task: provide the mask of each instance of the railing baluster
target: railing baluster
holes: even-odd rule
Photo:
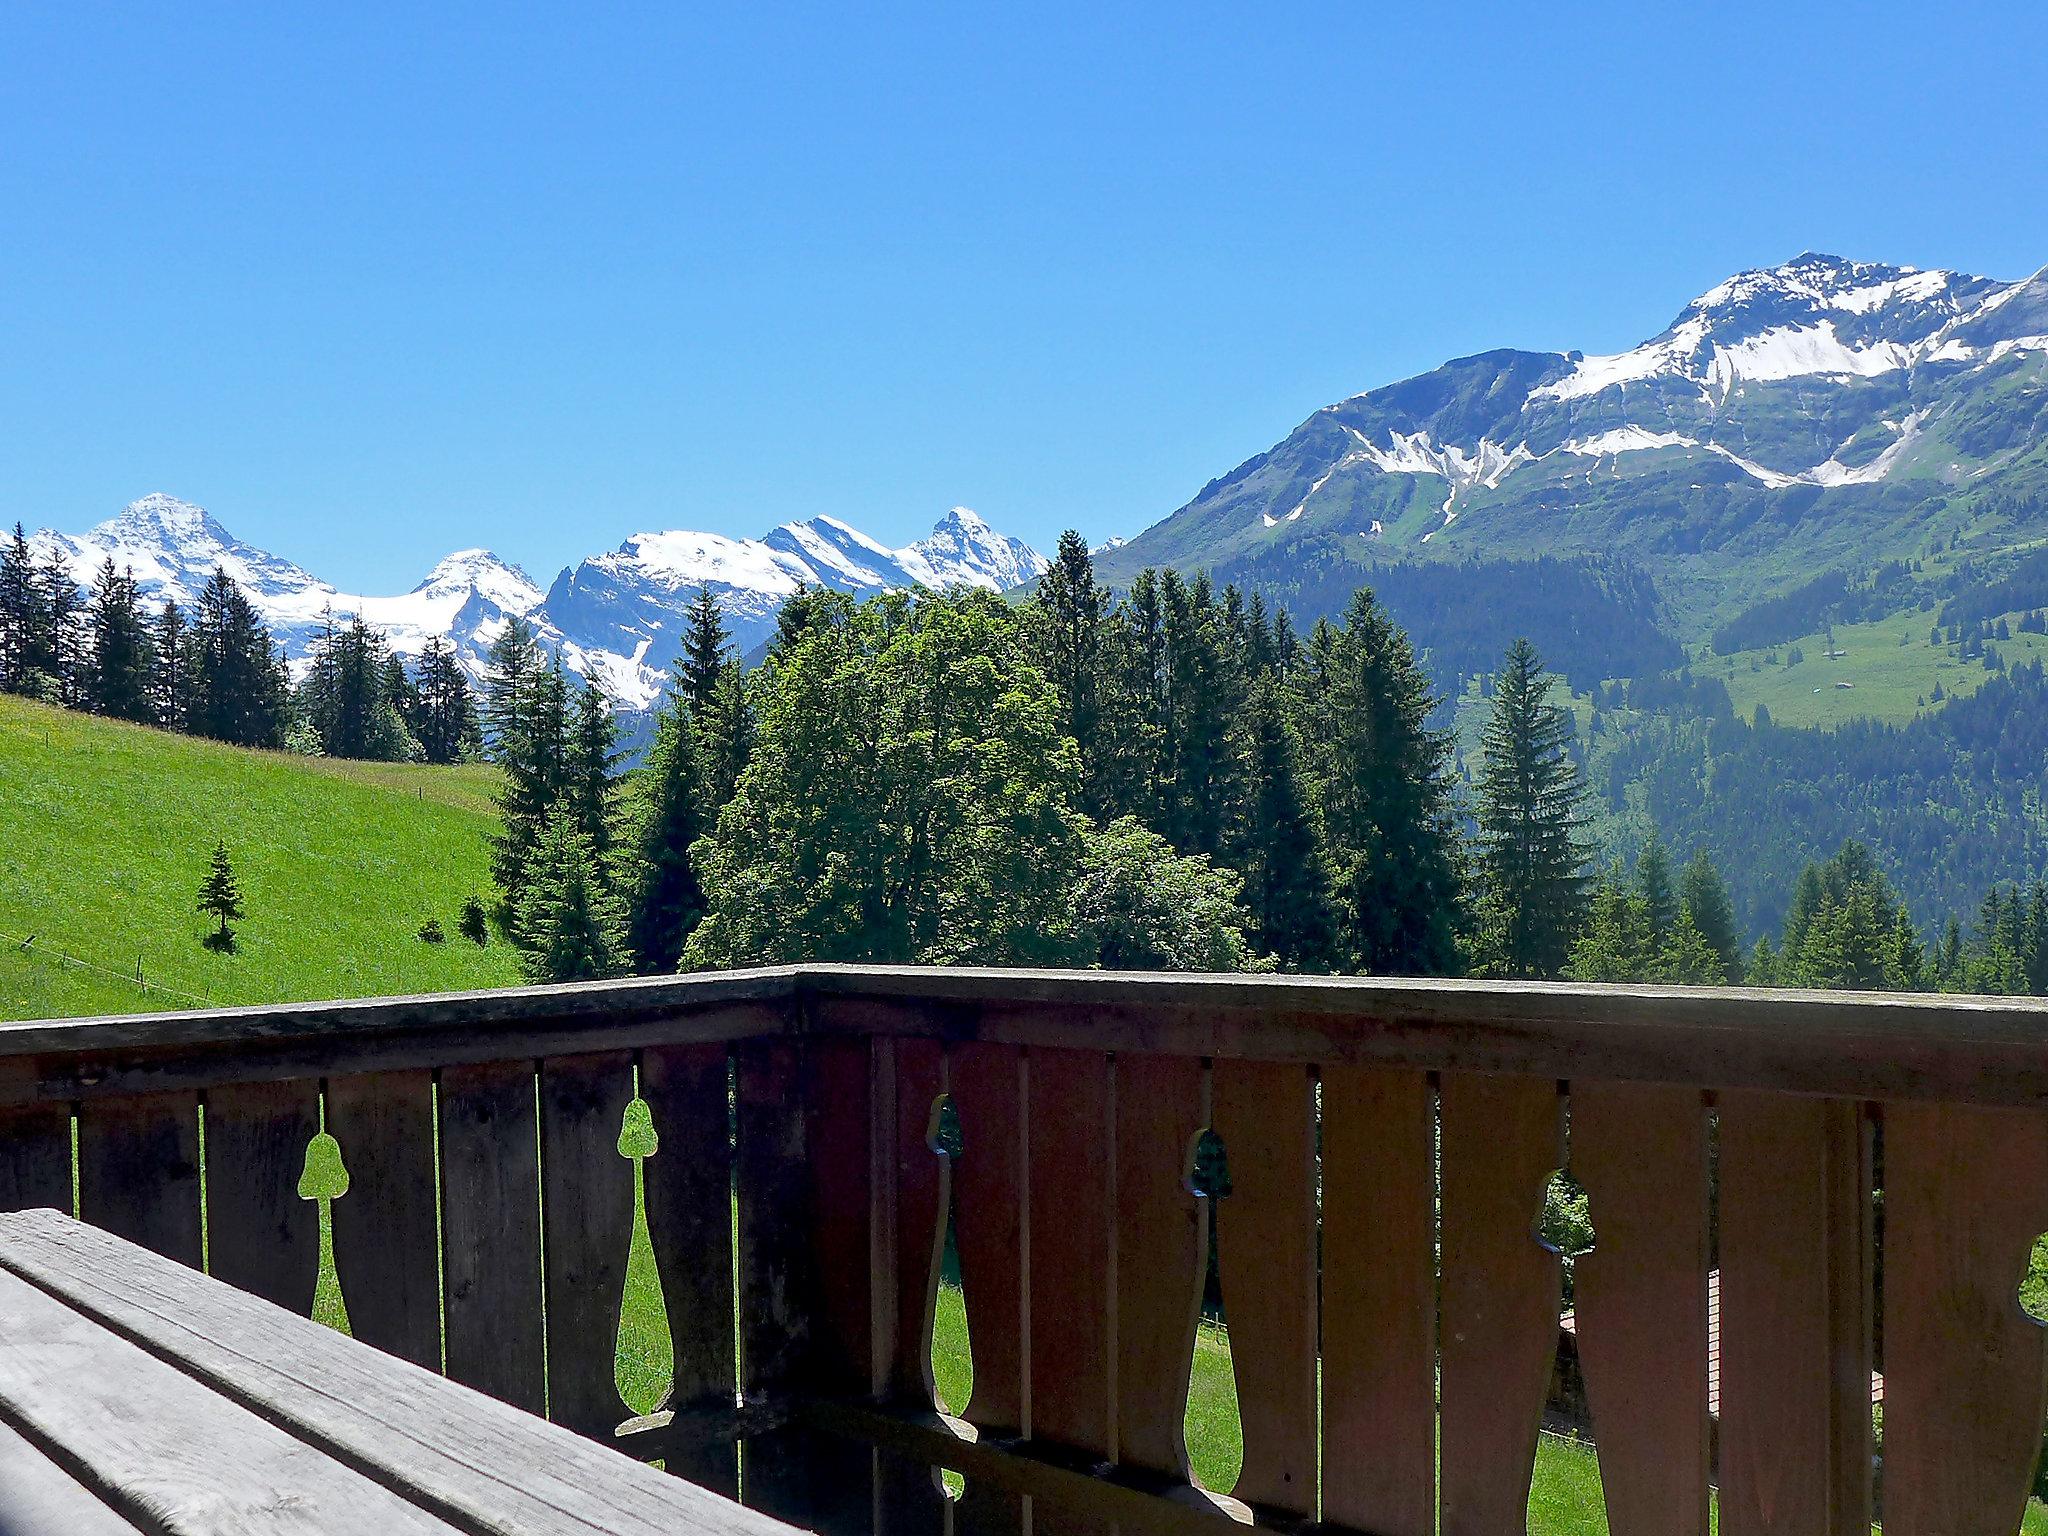
[[[618,1151],[624,1113],[632,1097],[631,1060],[622,1052],[544,1059],[540,1071],[541,1161],[545,1234],[549,1416],[587,1436],[608,1437],[628,1413],[616,1387],[616,1362],[619,1316],[632,1234],[633,1164]]]
[[[1586,1383],[1608,1520],[1616,1536],[1705,1536],[1708,1526],[1709,1423],[1707,1397],[1708,1180],[1705,1109],[1697,1089],[1576,1081],[1572,1082],[1570,1154],[1572,1171],[1588,1192],[1595,1247],[1576,1266],[1576,1335]]]
[[[447,1367],[452,1378],[533,1413],[544,1412],[546,1375],[541,1256],[541,1207],[535,1066],[530,1060],[444,1068],[439,1081],[440,1143],[443,1196]]]
[[[1311,1518],[1316,1511],[1317,1393],[1317,1290],[1314,1084],[1306,1067],[1219,1059],[1213,1068],[1214,1124],[1226,1150],[1232,1188],[1217,1217],[1219,1266],[1243,1431],[1243,1467],[1233,1495],[1255,1507]]]
[[[893,1120],[877,1092],[877,1054],[893,1053],[894,1043],[857,1038],[815,1041],[806,1046],[804,1066],[805,1158],[809,1179],[806,1217],[811,1227],[809,1275],[817,1310],[812,1353],[802,1375],[809,1389],[862,1397],[878,1396],[883,1384],[881,1298],[874,1207],[878,1186],[876,1159],[886,1157],[891,1138],[877,1126]]]
[[[1114,1136],[1110,1058],[1099,1052],[1045,1049],[1033,1051],[1029,1061],[1029,1350],[1031,1435],[1108,1460],[1113,1456],[1113,1371],[1110,1320],[1114,1304],[1112,1171]]]
[[[196,1094],[175,1091],[87,1101],[80,1106],[78,1128],[80,1214],[83,1219],[169,1258],[199,1269],[203,1254],[200,1207],[200,1152]]]
[[[1190,1478],[1185,1435],[1186,1404],[1208,1243],[1208,1202],[1197,1198],[1188,1183],[1193,1146],[1205,1126],[1203,1067],[1197,1058],[1125,1053],[1116,1058],[1116,1306],[1118,1462],[1182,1480]]]
[[[72,1209],[72,1176],[71,1108],[67,1103],[38,1102],[0,1110],[0,1212],[52,1207],[68,1214]]]
[[[2048,1404],[2048,1332],[2019,1308],[2016,1291],[2034,1241],[2048,1225],[2048,1118],[2043,1112],[1900,1103],[1885,1108],[1885,1381],[1884,1527],[1895,1536],[2010,1536],[2023,1516]]]
[[[308,1144],[319,1131],[318,1082],[299,1079],[270,1083],[232,1084],[209,1090],[205,1099],[209,1268],[214,1276],[304,1316],[310,1314],[320,1265],[318,1203],[299,1196]]]
[[[658,1152],[642,1164],[649,1234],[661,1278],[674,1352],[673,1405],[678,1409],[732,1406],[736,1389],[731,1237],[733,1180],[728,1098],[730,1062],[724,1045],[649,1048],[641,1057],[640,1085],[659,1138]],[[728,1495],[737,1491],[735,1443],[727,1437],[671,1451],[666,1458],[670,1470]]]
[[[1727,1536],[1865,1536],[1870,1523],[1871,1339],[1870,1262],[1871,1184],[1868,1128],[1859,1103],[1732,1090],[1720,1095],[1720,1529]]]
[[[1443,1536],[1495,1536],[1524,1529],[1542,1408],[1556,1353],[1561,1281],[1561,1257],[1534,1234],[1547,1178],[1562,1162],[1562,1105],[1551,1080],[1446,1074],[1441,1087],[1442,1161],[1441,1427]]]
[[[955,1231],[973,1363],[973,1395],[962,1416],[983,1429],[1019,1432],[1026,1424],[1024,1250],[1028,1212],[1024,1053],[1010,1046],[969,1043],[954,1048],[949,1061],[949,1084],[961,1125],[963,1153],[954,1174],[956,1197]]]
[[[893,1309],[885,1372],[887,1394],[912,1406],[936,1406],[931,1354],[934,1315],[950,1197],[950,1161],[932,1146],[933,1117],[945,1087],[943,1050],[936,1041],[907,1039],[883,1044],[889,1048],[894,1074],[892,1180],[885,1190],[894,1250]]]
[[[326,1126],[338,1144],[349,1179],[348,1193],[332,1202],[335,1264],[354,1337],[437,1371],[441,1365],[440,1295],[432,1075],[428,1070],[337,1076],[326,1084]]]
[[[1330,1523],[1391,1536],[1434,1536],[1436,1380],[1434,1162],[1430,1087],[1420,1072],[1334,1066],[1321,1073],[1323,1201],[1323,1518]]]

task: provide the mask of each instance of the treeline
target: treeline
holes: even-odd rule
[[[1096,581],[1085,544],[1068,534],[1031,602],[1011,607],[989,594],[891,594],[864,602],[812,589],[788,602],[761,666],[745,673],[727,656],[715,601],[699,596],[646,766],[622,781],[589,688],[571,698],[561,671],[513,628],[494,651],[486,714],[493,753],[506,769],[498,867],[505,904],[534,976],[557,978],[812,959],[1439,974],[1555,975],[1563,966],[1587,896],[1589,855],[1572,723],[1532,647],[1520,642],[1499,665],[1483,770],[1466,796],[1449,734],[1428,723],[1438,701],[1405,635],[1368,590],[1304,635],[1257,597],[1171,572],[1142,572],[1120,600]]]
[[[1930,595],[1916,590],[1917,562],[1887,561],[1859,580],[1844,570],[1827,570],[1797,588],[1756,604],[1714,631],[1709,642],[1716,655],[1762,648],[1824,631],[1834,624],[1854,624],[1883,617]]]
[[[38,563],[19,523],[0,552],[0,690],[119,719],[240,745],[355,758],[450,763],[477,755],[480,739],[475,701],[451,648],[432,638],[412,669],[359,617],[340,624],[331,616],[315,643],[305,677],[295,690],[275,640],[236,581],[216,567],[189,613],[172,599],[149,612],[132,574],[105,560],[88,590],[80,591],[60,553]]]

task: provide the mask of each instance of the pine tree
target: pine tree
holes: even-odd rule
[[[1061,534],[1055,559],[1040,577],[1036,593],[1036,635],[1046,674],[1059,699],[1064,731],[1075,740],[1081,759],[1081,803],[1084,810],[1099,818],[1110,812],[1102,735],[1102,671],[1107,593],[1097,585],[1085,540],[1073,529]]]
[[[695,737],[695,753],[703,780],[704,805],[709,816],[731,799],[754,748],[755,720],[748,674],[739,659],[731,659],[721,669],[706,710],[692,721]]]
[[[1595,883],[1589,899],[1587,917],[1570,949],[1564,975],[1573,981],[1601,983],[1639,982],[1647,979],[1656,956],[1650,937],[1648,917],[1642,897],[1629,886],[1617,868]]]
[[[491,642],[487,656],[482,722],[486,748],[493,761],[502,762],[505,754],[514,750],[527,725],[523,712],[531,701],[535,675],[544,665],[532,627],[521,617],[512,616]]]
[[[152,629],[151,652],[150,703],[153,722],[162,729],[181,732],[189,729],[194,702],[192,683],[192,660],[193,638],[176,600],[166,599]]]
[[[1670,857],[1661,840],[1653,834],[1637,857],[1635,872],[1636,885],[1643,898],[1653,943],[1661,947],[1678,922],[1680,902],[1674,886]]]
[[[520,680],[517,694],[508,692],[504,672],[493,678],[494,757],[501,770],[498,800],[501,816],[500,830],[492,839],[493,872],[510,912],[519,910],[527,858],[539,840],[547,819],[568,786],[570,739],[567,680],[558,657],[547,665],[536,662],[513,673]]]
[[[613,843],[612,808],[617,776],[616,722],[608,699],[598,685],[587,681],[578,689],[566,760],[565,800],[581,831],[607,872]]]
[[[534,846],[527,877],[518,894],[514,927],[522,950],[522,967],[529,978],[539,982],[563,982],[601,979],[624,974],[630,967],[625,910],[572,809],[564,805],[548,816]]]
[[[471,895],[464,900],[458,923],[458,931],[463,937],[479,947],[488,945],[488,921],[485,906],[478,897]]]
[[[1231,831],[1231,865],[1244,876],[1243,901],[1250,917],[1253,949],[1276,957],[1284,968],[1294,971],[1328,971],[1334,960],[1335,910],[1321,827],[1302,769],[1300,746],[1270,677],[1255,687],[1246,708],[1242,731],[1243,781],[1248,787]]]
[[[26,693],[40,622],[41,600],[32,549],[27,540],[22,523],[15,523],[11,539],[0,552],[0,691]]]
[[[1549,702],[1551,682],[1533,645],[1520,639],[1509,649],[1495,687],[1494,709],[1480,737],[1484,758],[1477,785],[1480,861],[1489,911],[1488,962],[1509,976],[1550,977],[1560,972],[1586,904],[1584,785],[1571,751],[1572,727],[1570,712]]]
[[[288,708],[285,674],[274,653],[270,635],[243,592],[219,566],[203,587],[193,628],[191,728],[199,734],[243,746],[276,746],[282,742]]]
[[[1680,909],[1659,949],[1654,979],[1668,984],[1689,985],[1717,985],[1726,981],[1725,960],[1694,921],[1690,912]]]
[[[31,690],[50,703],[76,703],[82,666],[81,600],[79,589],[62,554],[54,550],[35,576],[39,594],[38,625],[31,663]]]
[[[414,705],[411,727],[426,762],[446,764],[469,760],[481,749],[481,728],[474,697],[452,648],[437,635],[428,639],[420,656],[418,677],[412,689]]]
[[[232,952],[236,942],[230,923],[240,921],[244,916],[241,892],[223,841],[217,840],[210,862],[209,872],[199,891],[196,910],[214,916],[219,927],[203,939],[206,947],[222,952]]]
[[[684,698],[692,713],[700,713],[708,708],[725,660],[725,651],[729,636],[718,601],[708,586],[700,586],[686,614],[686,627],[677,670]]]
[[[696,747],[698,734],[679,687],[657,718],[655,741],[640,779],[641,791],[633,842],[634,878],[630,907],[630,940],[641,974],[665,974],[677,970],[687,938],[703,915],[706,901],[689,851],[710,827]]]
[[[90,643],[82,693],[95,713],[145,724],[154,717],[150,689],[152,662],[150,633],[140,609],[139,593],[132,574],[117,571],[111,557],[104,560],[95,580],[87,608]]]
[[[1458,969],[1462,878],[1459,836],[1452,799],[1451,736],[1428,724],[1436,699],[1406,637],[1368,590],[1361,589],[1351,600],[1342,629],[1320,621],[1312,632],[1294,693],[1297,727],[1312,764],[1335,879],[1343,967],[1371,974],[1443,975]]]
[[[368,626],[358,614],[339,627],[330,613],[312,647],[311,662],[294,700],[298,712],[313,726],[328,755],[358,760],[403,761],[415,755],[416,746],[402,719],[401,704],[410,687],[401,662],[389,653],[382,635]]]
[[[1742,957],[1732,902],[1720,873],[1705,850],[1701,848],[1687,865],[1681,877],[1679,891],[1681,915],[1689,919],[1722,960],[1722,980],[1731,983],[1742,980]]]

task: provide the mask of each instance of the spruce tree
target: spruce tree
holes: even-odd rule
[[[509,692],[503,672],[493,678],[494,758],[501,770],[498,796],[502,824],[492,839],[493,872],[509,911],[518,911],[527,858],[539,840],[546,821],[568,783],[570,732],[566,678],[559,657],[546,664],[535,663],[517,670],[518,692]]]
[[[447,765],[472,758],[480,749],[481,729],[474,697],[452,648],[438,636],[430,637],[420,655],[418,677],[411,690],[414,703],[411,726],[426,762]]]
[[[1230,864],[1244,876],[1243,901],[1250,919],[1253,950],[1274,956],[1289,971],[1327,971],[1335,960],[1336,917],[1320,822],[1302,767],[1300,746],[1270,677],[1255,686],[1242,723],[1242,781],[1247,786],[1231,831]]]
[[[487,655],[485,688],[481,717],[486,749],[493,761],[503,762],[506,753],[515,751],[527,724],[523,712],[531,701],[535,675],[545,666],[532,627],[522,618],[513,615],[491,641]]]
[[[1563,975],[1574,981],[1600,983],[1640,982],[1648,979],[1658,954],[1652,941],[1646,903],[1616,869],[1597,881],[1589,898],[1587,918],[1572,944]]]
[[[540,982],[564,982],[602,979],[625,974],[631,965],[626,911],[572,809],[565,804],[547,817],[532,850],[526,878],[518,893],[514,927],[522,952],[522,968],[530,979]]]
[[[1674,928],[1680,914],[1680,900],[1674,884],[1670,857],[1661,840],[1653,834],[1638,855],[1635,868],[1636,885],[1643,898],[1652,942],[1661,947]]]
[[[132,573],[117,571],[111,557],[104,560],[95,580],[88,603],[87,618],[90,641],[82,692],[88,705],[98,714],[141,723],[150,721],[154,714],[150,692],[152,662],[150,632],[141,612],[139,594]]]
[[[1726,981],[1725,960],[1694,921],[1690,913],[1681,908],[1659,948],[1653,979],[1669,984],[1688,985],[1717,985]]]
[[[1689,919],[1722,960],[1722,980],[1732,983],[1742,980],[1742,957],[1732,902],[1722,877],[1705,850],[1701,848],[1687,865],[1680,879],[1679,895],[1681,915]]]
[[[38,594],[37,627],[32,636],[29,690],[50,703],[72,704],[76,702],[83,669],[81,624],[82,602],[79,588],[62,553],[54,550],[34,575]]]
[[[11,538],[0,552],[0,691],[20,693],[28,691],[28,679],[40,624],[41,598],[32,549],[27,540],[22,523],[15,523]]]
[[[729,636],[718,601],[707,585],[701,586],[686,613],[686,625],[678,667],[678,674],[685,702],[694,715],[708,708],[725,660],[725,652]]]
[[[230,924],[243,918],[242,896],[223,840],[217,840],[209,865],[209,872],[200,889],[196,909],[215,918],[218,927],[204,938],[205,947],[222,952],[231,952],[235,947],[235,934]]]
[[[270,635],[238,585],[218,566],[202,589],[193,626],[191,728],[198,733],[238,745],[273,747],[282,742],[289,705],[284,671],[274,652]]]
[[[177,601],[167,598],[152,628],[151,649],[150,703],[153,722],[162,729],[181,732],[191,729],[190,717],[193,707],[192,668],[193,638]]]
[[[1081,803],[1085,811],[1099,818],[1109,812],[1101,732],[1103,647],[1107,594],[1096,582],[1085,540],[1073,529],[1061,534],[1055,559],[1040,577],[1036,593],[1035,633],[1045,672],[1059,699],[1064,731],[1075,740],[1081,760]]]
[[[705,911],[705,899],[690,855],[691,847],[710,827],[696,745],[698,734],[679,686],[657,718],[655,741],[642,774],[633,841],[634,876],[630,907],[630,940],[641,974],[665,974],[677,970],[687,938]]]
[[[1533,645],[1518,639],[1507,653],[1495,686],[1493,711],[1480,737],[1484,758],[1477,784],[1478,846],[1488,912],[1486,935],[1489,964],[1510,977],[1551,977],[1560,973],[1586,905],[1584,784],[1571,751],[1572,725],[1569,711],[1548,701],[1552,684]]]
[[[607,869],[613,843],[612,807],[617,777],[616,722],[608,699],[597,684],[587,681],[578,689],[568,744],[564,798],[585,838]]]
[[[721,669],[706,710],[690,721],[695,735],[695,754],[703,781],[704,805],[709,816],[732,798],[753,749],[755,733],[754,710],[748,674],[739,659],[731,659]]]

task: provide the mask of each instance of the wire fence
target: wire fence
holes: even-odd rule
[[[24,936],[0,933],[0,945],[10,946],[20,953],[36,958],[43,958],[62,966],[98,974],[136,987],[143,992],[160,994],[207,1006],[213,1001],[210,997],[175,988],[147,978],[139,956],[133,970],[115,969],[67,952],[43,942],[34,934]]]

